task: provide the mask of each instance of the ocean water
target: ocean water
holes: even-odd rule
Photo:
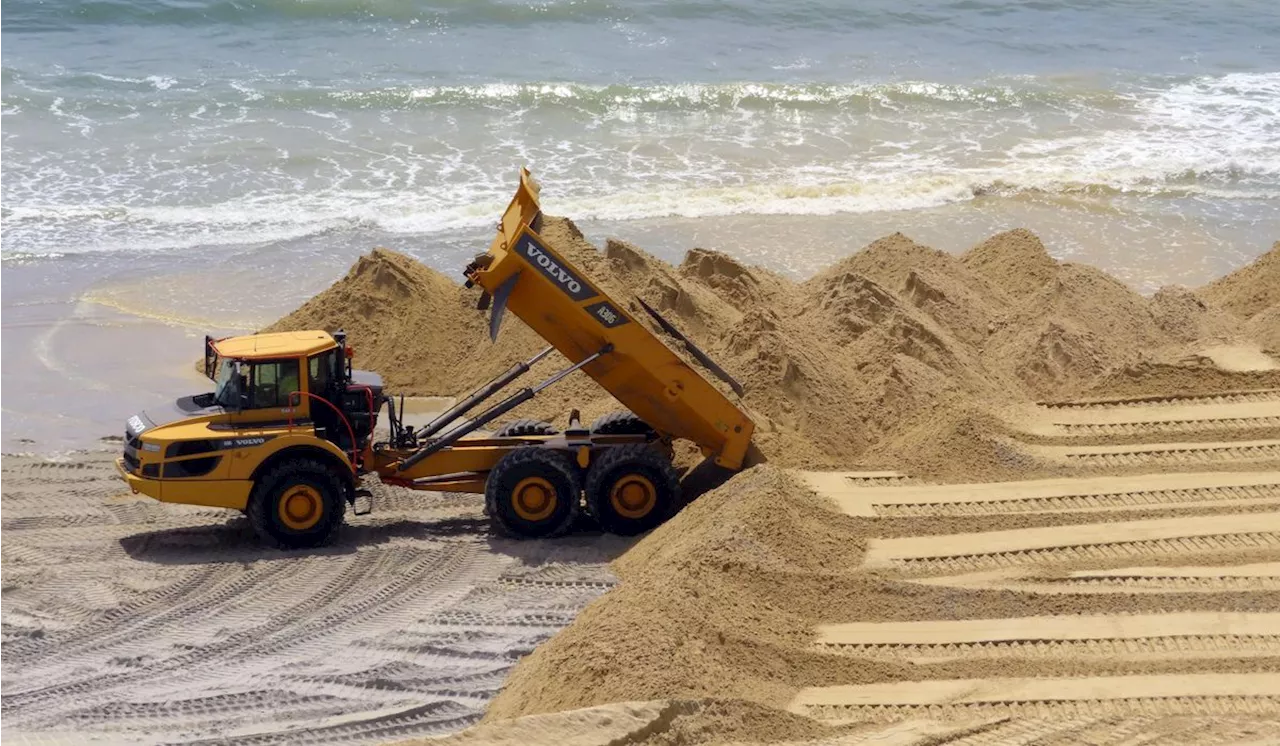
[[[697,243],[801,277],[880,235],[898,230],[947,250],[960,250],[997,230],[1023,225],[1038,231],[1059,257],[1092,261],[1147,291],[1170,281],[1197,285],[1254,257],[1280,237],[1280,6],[1271,0],[858,0],[543,0],[12,0],[3,10],[0,201],[5,383],[41,391],[24,410],[5,403],[5,448],[71,391],[101,391],[90,416],[58,428],[85,432],[141,404],[125,399],[191,384],[178,373],[205,330],[252,329],[338,277],[358,254],[379,243],[407,252],[450,272],[483,246],[523,164],[536,171],[548,211],[573,217],[590,236],[620,235],[672,259]],[[166,370],[159,380],[103,379],[111,354]],[[96,349],[83,338],[113,334],[124,348]]]

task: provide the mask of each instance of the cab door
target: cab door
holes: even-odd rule
[[[229,471],[228,479],[247,479],[261,459],[256,457],[254,451],[286,431],[291,424],[309,434],[311,426],[309,413],[311,409],[306,394],[305,382],[301,376],[301,361],[296,357],[274,360],[257,360],[252,362],[247,376],[243,408],[231,416],[229,430],[224,433],[223,450]]]

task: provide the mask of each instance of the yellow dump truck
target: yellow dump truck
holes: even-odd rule
[[[631,535],[650,529],[669,517],[680,505],[680,485],[670,459],[672,439],[689,439],[722,468],[741,469],[755,427],[748,416],[538,234],[542,219],[538,187],[524,169],[517,192],[502,217],[495,240],[464,270],[468,286],[482,289],[478,308],[491,310],[490,328],[493,339],[508,309],[549,342],[549,347],[468,395],[431,422],[416,429],[403,421],[403,405],[385,392],[378,375],[352,368],[352,350],[342,332],[302,331],[205,340],[205,369],[217,389],[130,417],[118,469],[133,491],[164,501],[242,510],[262,538],[284,548],[319,546],[332,539],[348,509],[370,493],[360,488],[361,477],[375,473],[384,483],[412,489],[484,493],[487,513],[500,531],[519,537],[550,537],[567,531],[584,506],[606,531]],[[521,419],[477,435],[541,391],[580,369],[628,408],[584,427],[574,412],[562,433],[547,423]],[[499,393],[555,349],[571,364],[540,383],[518,390],[466,419],[467,414]],[[713,373],[738,388],[724,371],[685,339],[687,349]],[[680,333],[642,300],[637,308],[670,334]],[[377,438],[378,418],[385,409],[388,423],[386,441]]]

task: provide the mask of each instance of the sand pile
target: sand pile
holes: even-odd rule
[[[1142,361],[1112,369],[1089,382],[1085,394],[1101,396],[1196,395],[1228,391],[1241,391],[1280,386],[1280,373],[1263,351],[1280,352],[1280,242],[1252,263],[1197,290],[1162,288],[1149,301],[1157,325],[1182,345],[1145,351]]]
[[[1200,289],[1199,294],[1211,303],[1230,312],[1241,319],[1249,319],[1280,304],[1280,240],[1270,250],[1248,265],[1217,280]]]
[[[1280,242],[1276,242],[1271,249],[1252,263],[1200,289],[1197,293],[1211,304],[1223,309],[1244,321],[1244,333],[1268,349],[1280,352]]]
[[[1280,305],[1274,305],[1250,318],[1245,328],[1245,333],[1265,348],[1275,354],[1280,354]]]
[[[850,728],[829,727],[807,718],[741,700],[702,699],[698,700],[665,700],[616,703],[563,712],[524,716],[517,719],[483,723],[458,734],[403,743],[398,746],[619,746],[623,744],[653,746],[685,746],[710,742],[727,743],[809,740],[845,734]]]
[[[1104,391],[1113,384],[1128,391],[1158,387],[1164,379],[1150,377],[1149,354],[1228,332],[1232,322],[1214,303],[1253,311],[1272,292],[1267,282],[1280,262],[1265,259],[1204,291],[1209,303],[1186,291],[1171,288],[1148,300],[1096,268],[1056,262],[1035,235],[1023,229],[996,235],[958,257],[923,246],[898,233],[875,242],[801,284],[717,252],[694,249],[675,267],[624,241],[609,240],[602,250],[587,242],[570,220],[547,216],[543,236],[644,323],[650,321],[635,301],[640,297],[663,314],[745,386],[741,403],[758,423],[757,443],[768,458],[782,465],[849,466],[863,459],[878,464],[886,442],[898,453],[921,444],[933,449],[951,435],[963,442],[989,423],[977,416],[989,403],[1055,399],[1086,390]],[[510,314],[496,345],[487,340],[486,315],[473,308],[478,294],[404,256],[380,249],[361,259],[342,280],[269,329],[346,327],[361,366],[381,372],[393,390],[409,394],[451,395],[470,389],[537,351],[543,343]],[[586,420],[620,406],[585,375],[576,375],[544,393],[516,414],[561,422],[571,408],[580,407]],[[534,379],[566,364],[554,354],[529,375]],[[666,339],[673,350],[684,351],[678,340]],[[919,453],[924,462],[944,455]],[[707,376],[728,395],[729,387]]]
[[[1037,398],[1058,398],[1113,368],[1139,362],[1142,351],[1167,346],[1179,341],[1159,325],[1147,299],[1096,268],[1054,261],[1038,238],[1023,229],[996,235],[961,256],[961,263],[1012,299],[995,322],[983,351],[990,368],[1007,367]]]
[[[1227,313],[1208,304],[1192,290],[1179,286],[1168,286],[1159,289],[1150,299],[1150,308],[1157,325],[1166,333],[1179,341],[1191,343],[1211,339],[1228,339],[1237,334],[1239,323]]]

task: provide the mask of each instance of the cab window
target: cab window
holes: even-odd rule
[[[291,393],[299,390],[299,364],[297,359],[280,361],[260,362],[254,364],[251,385],[250,408],[288,407],[290,403],[289,398]]]
[[[312,393],[319,396],[328,396],[330,384],[335,377],[338,356],[338,350],[334,349],[311,356],[308,363],[309,386],[308,390]]]

